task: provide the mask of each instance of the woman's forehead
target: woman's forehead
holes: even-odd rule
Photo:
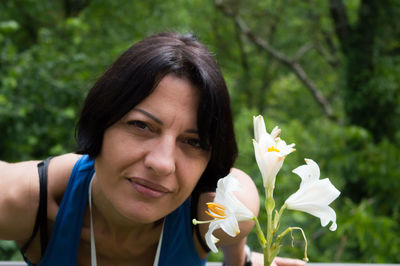
[[[179,78],[173,75],[166,75],[160,82],[153,92],[141,102],[132,109],[128,114],[135,110],[150,118],[160,124],[166,123],[172,119],[177,119],[189,121],[194,125],[191,127],[197,127],[197,112],[199,99],[199,95],[198,91],[188,80]]]

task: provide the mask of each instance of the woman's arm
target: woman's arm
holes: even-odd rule
[[[38,162],[36,161],[26,161],[28,162],[12,163],[0,162],[0,239],[17,240],[27,239],[32,232],[39,200],[39,186],[38,175],[36,166]]]
[[[16,163],[8,163],[0,161],[0,239],[15,240],[21,244],[30,237],[32,233],[36,217],[39,201],[39,178],[37,165],[40,161],[28,161]],[[51,159],[48,170],[48,182],[47,186],[48,200],[48,218],[55,218],[58,211],[58,204],[61,199],[73,167],[79,156],[75,154],[66,154]]]

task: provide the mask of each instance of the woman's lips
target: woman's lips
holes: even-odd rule
[[[160,198],[167,194],[168,193],[170,193],[170,190],[162,186],[152,182],[146,180],[141,178],[127,178],[127,179],[132,185],[137,192],[143,196],[151,198]]]

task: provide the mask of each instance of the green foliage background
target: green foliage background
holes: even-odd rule
[[[231,94],[235,118],[235,126],[240,152],[236,165],[254,178],[263,199],[261,177],[254,159],[252,143],[252,115],[263,114],[269,131],[277,124],[282,128],[282,137],[289,143],[296,143],[296,152],[288,156],[282,169],[278,175],[275,193],[278,207],[289,195],[297,190],[300,179],[290,171],[302,163],[304,158],[311,158],[320,164],[322,178],[329,177],[333,184],[342,191],[340,198],[333,203],[337,216],[338,230],[333,232],[321,227],[318,219],[303,213],[286,211],[282,227],[302,225],[309,239],[309,257],[312,262],[331,262],[400,263],[400,196],[400,132],[399,127],[400,107],[400,3],[395,0],[374,1],[370,0],[311,0],[305,1],[283,0],[222,1],[222,7],[209,0],[149,0],[145,1],[103,0],[1,0],[0,5],[0,159],[7,161],[38,159],[75,150],[74,128],[82,102],[89,88],[113,60],[133,43],[152,33],[169,30],[195,33],[210,48],[223,71]],[[331,105],[334,115],[328,118],[306,86],[290,68],[249,38],[235,21],[237,17],[241,18],[255,35],[292,59],[304,48],[308,47],[296,60]],[[294,234],[294,240],[288,239],[280,255],[302,258],[303,243],[300,235]],[[345,13],[347,34],[338,30],[332,11],[332,6],[342,3]],[[21,259],[12,242],[2,241],[0,245],[0,260]],[[254,233],[247,241],[253,249],[258,250],[258,243]],[[211,259],[220,259],[219,254]]]

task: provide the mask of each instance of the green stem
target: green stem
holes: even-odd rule
[[[274,221],[273,227],[274,225],[273,235],[278,231],[280,224],[280,218],[282,215],[284,211],[287,207],[287,204],[285,204],[280,208],[279,212],[275,210],[274,220],[273,223]]]
[[[266,196],[266,201],[267,223],[267,241],[266,245],[264,249],[264,264],[267,265],[271,265],[272,262],[274,258],[273,259],[272,241],[274,233],[273,218],[273,211],[275,207],[275,202],[273,198],[273,187],[268,187],[270,188],[265,188]]]
[[[281,217],[281,216],[286,208],[287,208],[287,204],[285,204],[287,203],[283,204],[279,211],[279,217]]]
[[[305,243],[304,259],[302,260],[308,261],[307,252],[307,248],[308,244],[307,239],[303,230],[301,227],[289,227],[279,235],[277,237],[275,243],[279,244],[279,243],[284,236],[288,233],[293,231],[294,230],[300,230],[304,239]]]
[[[264,234],[262,230],[259,222],[257,218],[257,217],[254,216],[253,219],[256,225],[257,230],[257,234],[260,244],[262,248],[265,248],[266,244],[266,240]]]

